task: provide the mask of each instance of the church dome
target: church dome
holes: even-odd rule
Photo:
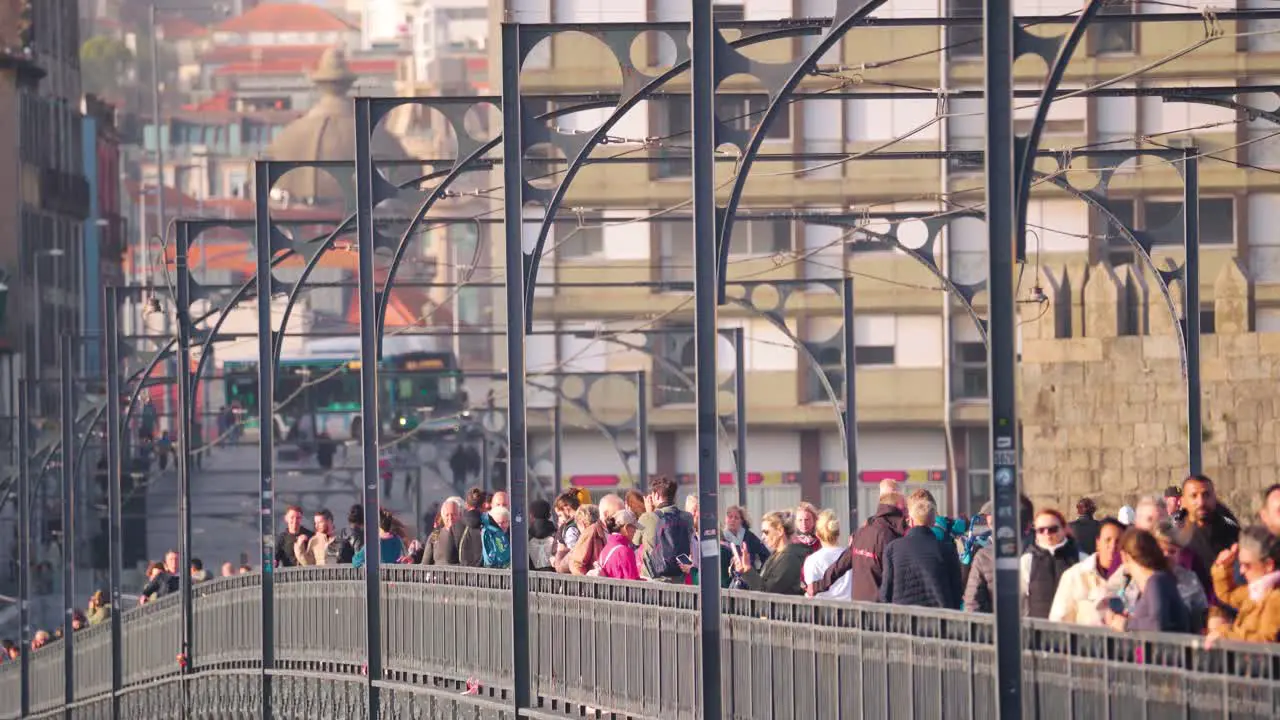
[[[271,160],[300,162],[317,161],[353,161],[355,156],[355,122],[353,102],[348,93],[356,79],[346,62],[345,54],[341,49],[331,48],[324,53],[311,77],[319,96],[307,113],[285,127],[267,148],[266,155]],[[342,188],[329,173],[312,168],[301,168],[288,173],[276,183],[275,188],[288,193],[291,200],[319,205],[324,204],[343,205],[349,203]],[[408,155],[399,141],[379,126],[371,139],[370,147],[375,160],[406,159]]]

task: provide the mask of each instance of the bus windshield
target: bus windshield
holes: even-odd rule
[[[290,424],[304,416],[312,416],[334,436],[344,436],[361,406],[360,361],[334,358],[282,358],[275,380],[276,414]],[[447,353],[408,353],[384,358],[380,366],[381,393],[379,413],[385,426],[412,430],[425,415],[438,415],[457,412],[460,401],[461,379],[454,357]],[[228,361],[224,366],[224,382],[227,403],[250,412],[257,407],[257,363]]]

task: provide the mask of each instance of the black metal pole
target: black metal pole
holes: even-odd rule
[[[851,535],[859,528],[858,509],[858,446],[857,379],[855,306],[854,283],[852,276],[846,276],[842,282],[843,341],[844,401],[844,446],[846,457],[846,473],[848,489],[847,511],[848,515],[848,531]]]
[[[1016,399],[1016,337],[1013,268],[1015,210],[1013,96],[1014,19],[1011,4],[1005,0],[984,0],[983,33],[985,48],[985,95],[987,128],[985,154],[987,222],[989,237],[989,307],[988,316],[990,347],[989,375],[995,520],[995,619],[997,707],[999,720],[1016,720],[1021,717],[1021,664],[1019,574],[1020,534]]]
[[[737,488],[737,504],[744,509],[747,505],[748,496],[747,449],[746,445],[747,433],[746,416],[745,337],[744,328],[734,328],[735,370],[734,380],[735,384],[735,472]]]
[[[191,377],[190,272],[189,262],[190,224],[186,221],[179,221],[176,228],[175,249],[175,280],[177,340],[177,453],[175,467],[177,475],[179,530],[178,569],[180,576],[180,612],[182,620],[180,631],[180,648],[186,660],[184,674],[189,672],[194,665],[193,646],[193,607],[190,565],[192,557],[192,518],[190,502],[191,482],[191,432],[193,425],[191,418],[194,402]],[[184,688],[183,701],[189,702],[188,694]]]
[[[694,551],[699,553],[708,581],[699,582],[702,718],[722,718],[720,599],[720,583],[712,580],[721,557],[718,536],[718,437],[717,318],[718,288],[717,209],[715,195],[715,136],[716,118],[714,98],[717,83],[714,67],[716,31],[711,2],[693,2],[691,22],[691,116],[695,323],[694,327],[698,463],[699,545]]]
[[[112,719],[120,720],[120,693],[123,682],[123,659],[121,614],[123,610],[121,593],[122,577],[122,422],[120,367],[120,351],[118,321],[119,294],[116,286],[105,287],[104,313],[107,401],[108,543],[109,585],[111,607],[109,615],[111,642],[111,657]]]
[[[272,183],[269,161],[255,161],[255,227],[258,345],[258,404],[260,481],[259,534],[261,545],[261,614],[260,717],[264,720],[272,719],[272,672],[274,664],[274,500],[274,388],[272,312],[271,302],[273,282],[271,267],[272,247],[269,195]]]
[[[504,60],[502,72],[503,159],[507,348],[508,417],[508,492],[512,510],[511,536],[513,651],[513,703],[516,717],[530,706],[531,681],[530,670],[528,547],[526,481],[527,454],[525,337],[527,318],[525,302],[525,255],[522,248],[523,210],[523,172],[522,105],[520,97],[520,73],[521,63],[519,28],[516,23],[503,23],[501,53]]]
[[[31,596],[31,503],[32,495],[30,465],[30,455],[31,449],[29,405],[30,381],[24,377],[18,383],[19,453],[19,488],[18,499],[19,527],[18,550],[20,648],[20,713],[25,719],[30,713],[31,679],[30,664],[32,634],[30,616]]]
[[[63,598],[64,712],[64,717],[70,719],[75,698],[74,630],[72,620],[75,607],[75,479],[75,394],[73,386],[73,368],[75,352],[75,339],[69,332],[61,337],[60,377],[61,473],[62,494],[61,501],[63,584],[62,592]]]
[[[1188,456],[1190,474],[1201,474],[1203,470],[1203,432],[1200,348],[1201,331],[1200,314],[1200,236],[1198,150],[1188,147],[1184,152],[1184,244],[1183,309],[1187,383]]]
[[[563,423],[561,397],[559,393],[555,395],[552,415],[553,433],[553,457],[554,487],[557,495],[561,492],[563,485]]]
[[[637,430],[637,470],[636,489],[643,493],[647,493],[649,478],[649,440],[647,372],[639,370],[636,374],[637,396],[637,414],[636,418]]]
[[[374,170],[370,142],[373,130],[369,98],[357,98],[355,102],[355,131],[358,263],[358,300],[360,312],[360,370],[362,471],[365,545],[366,635],[367,662],[366,685],[368,719],[375,720],[379,717],[378,683],[382,678],[380,576],[380,489],[379,452],[380,442],[377,315],[376,282],[374,277],[375,247],[373,220],[374,194]]]

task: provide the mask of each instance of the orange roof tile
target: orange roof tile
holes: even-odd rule
[[[181,40],[190,38],[201,37],[207,34],[208,30],[204,27],[186,18],[170,16],[159,21],[163,38],[168,41]]]
[[[239,33],[261,32],[266,33],[295,32],[345,32],[359,29],[333,13],[313,5],[298,3],[270,3],[261,5],[239,16],[228,19],[214,28],[214,32]]]
[[[298,57],[307,58],[316,63],[329,45],[315,44],[301,45],[219,45],[208,48],[201,56],[201,62],[213,65],[232,62],[259,61]]]
[[[217,76],[260,75],[285,74],[290,75],[305,74],[314,68],[316,62],[301,58],[283,58],[258,62],[253,61],[228,63],[220,66],[212,73]],[[397,69],[397,62],[393,59],[352,59],[347,62],[350,70],[357,75],[380,74],[394,74]]]

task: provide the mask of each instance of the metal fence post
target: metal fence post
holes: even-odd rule
[[[842,282],[843,331],[842,336],[843,350],[842,354],[844,378],[844,439],[848,493],[847,509],[848,515],[848,531],[851,535],[859,528],[857,485],[859,471],[858,454],[857,407],[855,299],[853,276],[845,276]]]
[[[105,287],[104,316],[107,398],[108,544],[109,586],[112,607],[109,617],[111,641],[111,661],[112,719],[120,720],[120,694],[123,678],[122,637],[121,613],[123,609],[121,596],[122,572],[122,450],[120,356],[118,320],[119,292],[115,286]]]
[[[382,681],[380,577],[380,495],[379,446],[380,442],[377,315],[376,282],[374,277],[375,249],[373,218],[374,196],[374,170],[370,144],[373,127],[369,98],[357,98],[355,102],[356,135],[355,139],[358,259],[358,300],[360,312],[360,370],[362,474],[365,542],[364,570],[366,597],[367,718],[377,720],[380,712],[377,681]]]
[[[649,450],[648,403],[647,372],[642,370],[636,372],[637,396],[637,452],[638,456],[636,489],[643,493],[647,493],[649,478]]]
[[[522,246],[523,226],[522,105],[520,97],[520,73],[523,57],[520,51],[519,26],[506,21],[502,26],[501,53],[503,60],[501,95],[503,127],[503,160],[506,291],[508,413],[508,494],[513,512],[511,525],[513,696],[515,716],[530,706],[531,694],[527,509],[526,486],[527,447],[525,367],[525,332],[527,317],[525,302],[525,256]]]
[[[1186,352],[1188,444],[1189,474],[1197,475],[1203,473],[1203,432],[1200,348],[1201,333],[1200,310],[1200,239],[1198,149],[1186,148],[1184,152],[1184,195],[1183,200],[1184,232],[1183,313],[1184,322],[1183,331]]]
[[[69,333],[64,333],[61,338],[60,376],[61,474],[62,494],[61,521],[62,525],[63,601],[64,715],[69,720],[75,699],[74,629],[72,620],[75,609],[75,471],[75,401],[73,368],[75,352],[75,338]]]
[[[735,460],[735,471],[737,490],[737,504],[744,509],[747,505],[748,497],[747,449],[746,444],[747,432],[746,407],[745,348],[744,343],[745,335],[743,327],[734,328],[735,370]]]
[[[19,528],[18,551],[20,649],[20,712],[25,719],[30,713],[31,678],[31,622],[30,618],[31,606],[31,505],[32,495],[30,465],[31,442],[30,433],[30,381],[25,377],[18,382],[19,450]]]
[[[711,2],[693,2],[691,22],[691,115],[695,322],[695,349],[699,518],[698,549],[702,567],[709,570],[699,582],[701,712],[701,717],[711,720],[722,717],[720,587],[715,570],[719,565],[718,510],[719,473],[718,468],[717,354],[718,252],[718,210],[715,197],[715,117],[714,96],[717,84],[714,66],[716,31]]]
[[[181,220],[177,222],[175,244],[175,314],[177,334],[177,452],[175,468],[177,474],[179,527],[178,568],[180,575],[181,653],[186,657],[184,676],[194,666],[193,647],[193,607],[190,565],[192,558],[192,520],[190,503],[191,481],[191,438],[193,403],[191,385],[190,269],[189,265],[190,223]],[[184,687],[183,702],[190,702],[189,698]]]
[[[274,389],[272,311],[271,302],[273,282],[271,266],[272,256],[272,234],[269,201],[272,178],[269,161],[255,161],[255,226],[258,347],[258,404],[260,483],[259,529],[261,548],[261,702],[261,719],[272,719],[272,674],[274,663],[274,493]]]
[[[1011,4],[1004,0],[984,0],[983,25],[987,132],[985,142],[986,196],[989,243],[989,306],[988,317],[990,344],[989,376],[995,520],[995,620],[997,707],[999,720],[1016,720],[1022,713],[1019,571],[1018,564],[1020,530],[1016,400],[1016,334],[1013,276],[1015,197],[1014,167],[1013,96],[1014,19]]]

